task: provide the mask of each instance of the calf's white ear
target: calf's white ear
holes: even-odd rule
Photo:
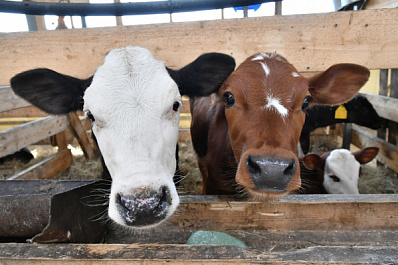
[[[338,105],[346,102],[355,96],[360,89],[368,80],[370,73],[368,69],[362,66],[354,64],[337,64],[332,66],[327,70],[312,77],[308,80],[309,84],[309,92],[312,98],[312,103],[328,105]]]
[[[374,159],[377,155],[379,151],[379,148],[377,147],[368,147],[361,150],[354,152],[353,154],[356,160],[361,164],[365,164],[369,162]]]

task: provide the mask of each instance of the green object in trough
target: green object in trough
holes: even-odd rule
[[[222,232],[212,231],[196,231],[188,239],[186,244],[195,245],[231,245],[240,247],[244,248],[248,248],[248,247],[245,243],[238,239],[228,234]]]

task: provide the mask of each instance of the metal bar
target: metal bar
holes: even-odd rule
[[[112,16],[135,15],[152,14],[173,13],[206,10],[252,5],[261,3],[283,1],[281,0],[203,0],[199,1],[195,0],[170,0],[168,1],[146,2],[123,3],[101,4],[73,3],[55,3],[33,2],[24,1],[20,2],[6,1],[0,1],[0,12],[19,13],[30,15],[35,15],[82,16],[89,16],[93,15],[98,16]]]

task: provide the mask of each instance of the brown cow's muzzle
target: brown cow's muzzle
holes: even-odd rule
[[[298,189],[301,185],[299,164],[296,157],[286,158],[267,156],[263,156],[248,154],[241,163],[240,168],[237,173],[237,182],[243,186],[253,197],[266,200],[269,199],[276,199],[283,196],[292,191]]]
[[[266,157],[248,155],[246,158],[246,166],[249,173],[252,181],[254,185],[254,189],[258,190],[276,192],[281,192],[286,191],[288,186],[290,182],[294,176],[297,169],[297,164],[294,158],[286,159]]]

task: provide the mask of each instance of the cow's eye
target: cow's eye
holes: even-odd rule
[[[301,109],[304,110],[308,107],[309,103],[309,98],[307,97],[305,97],[303,101],[303,103]]]
[[[333,175],[329,175],[330,178],[335,182],[340,182],[340,180],[337,176]]]
[[[86,114],[88,118],[89,118],[92,123],[93,121],[94,123],[95,119],[91,112],[90,111],[86,111]]]
[[[173,111],[177,112],[181,104],[179,101],[175,101],[173,105]]]
[[[228,92],[227,91],[224,95],[225,100],[228,108],[229,107],[230,107],[234,105],[235,103],[235,99],[232,93]]]

